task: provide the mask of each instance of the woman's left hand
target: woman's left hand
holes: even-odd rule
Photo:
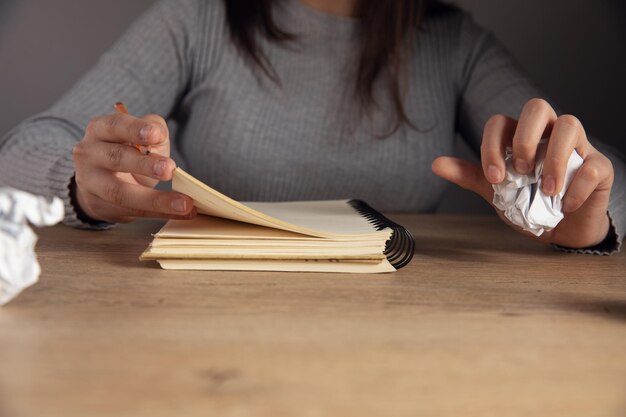
[[[462,159],[447,157],[437,158],[432,164],[433,171],[439,176],[464,188],[478,193],[490,203],[494,200],[492,184],[503,182],[505,175],[504,151],[507,146],[513,147],[513,166],[519,174],[526,174],[534,171],[537,148],[541,139],[549,137],[543,172],[543,193],[552,196],[558,194],[563,186],[568,160],[574,148],[585,162],[575,175],[563,199],[564,218],[555,229],[535,239],[572,248],[581,248],[593,246],[603,241],[609,231],[608,205],[614,174],[610,160],[591,145],[579,120],[571,115],[557,116],[556,112],[544,99],[532,99],[524,107],[518,121],[502,115],[492,116],[485,125],[481,149],[482,168]],[[501,212],[497,210],[501,218],[510,225]],[[513,226],[517,230],[521,232],[521,228]],[[522,232],[533,237],[530,233]]]

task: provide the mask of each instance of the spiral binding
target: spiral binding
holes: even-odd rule
[[[394,231],[389,241],[387,241],[384,253],[388,260],[394,268],[399,269],[409,264],[414,254],[415,246],[415,240],[411,233],[404,227],[390,220],[363,201],[359,200],[350,200],[348,203],[360,214],[379,230],[390,228]]]

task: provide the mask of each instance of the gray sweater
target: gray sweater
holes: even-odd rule
[[[355,50],[357,20],[318,12],[294,0],[288,0],[275,11],[277,23],[299,37],[294,44],[278,45],[262,40],[261,44],[279,76],[280,86],[262,78],[242,57],[229,38],[222,0],[162,0],[144,14],[86,76],[49,110],[22,123],[0,141],[0,182],[41,195],[57,195],[66,202],[66,224],[81,226],[67,192],[74,170],[71,148],[82,138],[85,126],[93,116],[111,113],[113,102],[124,101],[133,114],[158,113],[178,128],[173,139],[173,156],[188,172],[238,201],[360,198],[381,211],[433,212],[447,186],[431,172],[431,163],[436,156],[453,154],[456,132],[478,153],[484,122],[498,112],[517,118],[526,100],[543,95],[524,77],[498,42],[461,11],[428,17],[417,37],[408,71],[405,105],[408,116],[418,129],[402,128],[384,140],[377,137],[387,130],[392,108],[385,89],[375,91],[378,106],[369,117],[362,117],[348,87]],[[626,184],[624,163],[602,148],[612,160],[617,174],[609,210],[617,235],[602,249],[616,250],[626,230]]]

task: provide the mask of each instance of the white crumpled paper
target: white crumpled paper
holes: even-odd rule
[[[534,173],[526,175],[519,175],[512,166],[512,149],[507,147],[505,160],[506,164],[506,173],[504,181],[499,184],[493,185],[494,193],[493,205],[504,212],[505,217],[513,223],[536,236],[540,236],[546,231],[554,229],[563,218],[562,205],[562,200],[576,172],[583,165],[583,159],[574,150],[569,159],[566,172],[564,185],[559,194],[553,197],[547,196],[542,190],[542,176],[545,156],[547,148],[547,143],[544,139],[538,147]]]
[[[64,206],[62,201],[56,197],[51,200],[13,189],[0,187],[0,306],[7,303],[25,289],[37,282],[40,272],[40,267],[34,251],[37,238],[34,232],[30,229],[28,222],[39,227],[53,225],[61,221],[64,216]]]

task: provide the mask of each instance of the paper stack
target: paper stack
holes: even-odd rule
[[[265,202],[243,203],[235,201],[211,188],[178,168],[174,174],[173,189],[192,197],[199,213],[197,218],[189,221],[171,220],[157,233],[148,249],[141,256],[140,260],[156,260],[165,269],[240,270],[376,273],[391,272],[408,263],[413,254],[414,242],[408,231],[387,219],[363,202],[355,200],[290,202]]]

